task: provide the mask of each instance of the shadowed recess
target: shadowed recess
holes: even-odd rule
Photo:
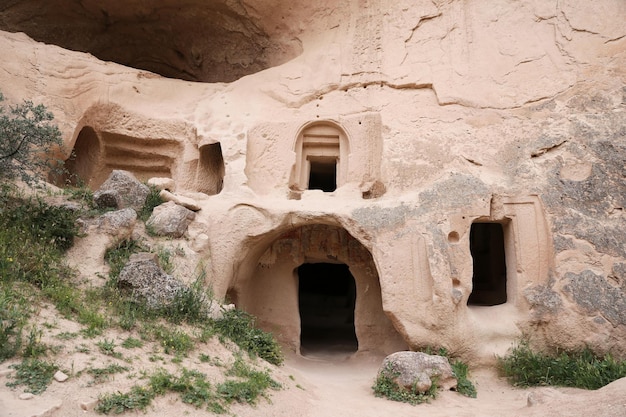
[[[280,15],[281,3],[256,9],[243,1],[218,0],[209,2],[197,0],[165,0],[157,2],[148,2],[137,0],[118,1],[76,0],[19,0],[0,1],[0,30],[25,33],[37,41],[54,44],[67,49],[90,53],[99,59],[153,72],[169,78],[206,82],[230,82],[250,74],[287,62],[302,53],[301,43],[289,31],[288,25],[292,22]]]

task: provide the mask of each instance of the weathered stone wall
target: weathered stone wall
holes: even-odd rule
[[[55,113],[69,150],[76,145],[88,159],[76,173],[93,186],[121,165],[142,177],[165,173],[175,179],[177,191],[201,191],[212,195],[200,201],[203,207],[190,227],[189,244],[205,257],[217,296],[233,293],[269,328],[284,335],[290,346],[298,346],[298,321],[294,314],[294,290],[280,285],[280,279],[292,280],[296,263],[280,257],[271,276],[259,269],[265,252],[289,232],[314,225],[329,225],[348,234],[370,252],[380,285],[380,298],[385,319],[370,334],[387,333],[386,319],[410,347],[442,345],[469,358],[491,360],[524,334],[537,344],[569,348],[585,345],[626,355],[626,241],[624,237],[626,194],[626,3],[620,0],[516,1],[385,2],[370,0],[355,1],[283,5],[286,17],[279,32],[296,37],[302,52],[290,61],[225,84],[204,84],[162,78],[150,73],[100,61],[91,56],[37,43],[24,35],[3,32],[0,41],[0,87],[10,101],[25,98],[44,103]],[[332,193],[294,188],[293,174],[298,168],[298,137],[312,122],[337,127],[349,148],[347,157],[339,153],[338,166],[346,169],[345,181]],[[506,260],[507,303],[493,306],[467,306],[473,288],[470,234],[474,222],[502,223]],[[257,11],[255,23],[268,34],[275,18]],[[250,302],[256,294],[281,308]],[[247,10],[260,9],[258,2],[244,1]]]

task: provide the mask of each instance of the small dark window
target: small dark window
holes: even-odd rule
[[[470,249],[473,260],[473,288],[468,301],[468,305],[492,306],[507,303],[507,280],[503,226],[499,223],[475,223],[471,225],[470,236]]]
[[[335,191],[337,187],[337,160],[333,158],[329,159],[323,158],[325,159],[318,159],[310,160],[310,171],[308,189],[318,189],[327,192]]]

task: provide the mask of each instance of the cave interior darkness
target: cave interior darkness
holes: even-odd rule
[[[356,297],[356,286],[354,278],[350,272],[348,265],[329,263],[306,263],[297,268],[298,284],[298,295],[301,326],[300,350],[302,355],[313,354],[320,351],[342,353],[355,353],[359,347],[355,331],[354,316]]]

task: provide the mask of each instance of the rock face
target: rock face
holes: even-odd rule
[[[385,358],[379,371],[379,375],[387,377],[393,380],[400,386],[417,393],[425,393],[430,389],[433,383],[436,383],[437,387],[446,390],[456,388],[457,382],[450,364],[447,358],[437,355],[431,355],[421,352],[412,352],[407,351],[393,353]]]
[[[394,351],[439,345],[464,354],[465,361],[492,361],[525,333],[537,344],[569,349],[585,346],[626,356],[625,288],[626,167],[626,4],[623,0],[512,1],[372,1],[266,2],[259,0],[213,3],[200,12],[197,1],[177,2],[180,11],[161,19],[170,1],[152,7],[141,2],[84,2],[73,8],[58,0],[43,5],[30,0],[0,7],[1,27],[110,59],[116,52],[129,58],[116,60],[143,69],[141,61],[154,63],[154,71],[184,79],[233,81],[228,84],[190,83],[99,60],[93,56],[35,42],[24,34],[0,33],[0,84],[9,102],[28,98],[53,110],[67,148],[59,154],[74,177],[95,190],[117,169],[129,170],[140,180],[172,178],[177,195],[192,196],[200,209],[189,227],[190,246],[210,265],[209,281],[218,297],[226,297],[258,318],[257,323],[273,332],[289,347],[300,352],[320,346],[346,346],[353,351]],[[237,56],[230,45],[238,45],[240,37],[267,39],[236,50],[247,57]],[[211,36],[198,36],[204,26],[226,38],[210,49]],[[75,32],[53,30],[68,19],[78,24]],[[122,28],[129,28],[122,48],[116,40]],[[60,38],[70,39],[98,46],[72,46]],[[140,43],[151,36],[162,51]],[[194,15],[216,24],[192,25]],[[107,36],[73,36],[106,31]],[[311,273],[319,263],[324,273]],[[155,67],[172,67],[171,74]]]

